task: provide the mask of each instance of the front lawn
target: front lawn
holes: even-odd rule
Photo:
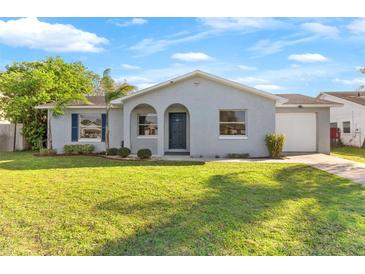
[[[331,154],[338,157],[354,161],[365,163],[365,148],[347,147],[338,147],[336,148],[332,148],[331,150]]]
[[[192,163],[116,161],[95,157],[78,156],[70,157],[34,157],[29,153],[0,153],[0,255],[365,255],[365,187],[307,166],[294,164],[246,163]]]

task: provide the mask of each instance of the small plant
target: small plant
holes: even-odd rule
[[[273,133],[271,134],[266,135],[265,141],[268,149],[269,154],[271,158],[280,158],[282,155],[283,148],[285,140],[285,136],[282,134]]]
[[[64,145],[64,153],[67,154],[91,154],[94,150],[95,149],[94,145],[88,144],[75,144],[73,145]]]
[[[126,147],[123,147],[119,149],[118,154],[123,158],[128,157],[130,155],[131,151],[130,149]]]
[[[118,155],[119,149],[117,148],[111,148],[107,149],[107,155],[109,155],[113,156]]]
[[[138,150],[137,154],[138,158],[143,159],[150,159],[152,155],[152,153],[150,149],[141,149],[139,150]]]

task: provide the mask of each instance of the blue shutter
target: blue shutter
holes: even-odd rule
[[[71,136],[71,141],[73,142],[77,142],[78,140],[79,124],[79,115],[74,113],[71,114],[72,121]]]
[[[101,114],[102,122],[102,134],[101,141],[104,142],[105,142],[106,128],[106,114],[102,113],[104,114]]]

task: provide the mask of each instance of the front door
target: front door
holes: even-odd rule
[[[182,112],[178,112],[180,113],[169,113],[169,149],[186,149],[186,113]]]

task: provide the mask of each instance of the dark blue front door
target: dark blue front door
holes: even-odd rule
[[[169,149],[186,149],[186,113],[181,112],[178,113],[169,113]]]

